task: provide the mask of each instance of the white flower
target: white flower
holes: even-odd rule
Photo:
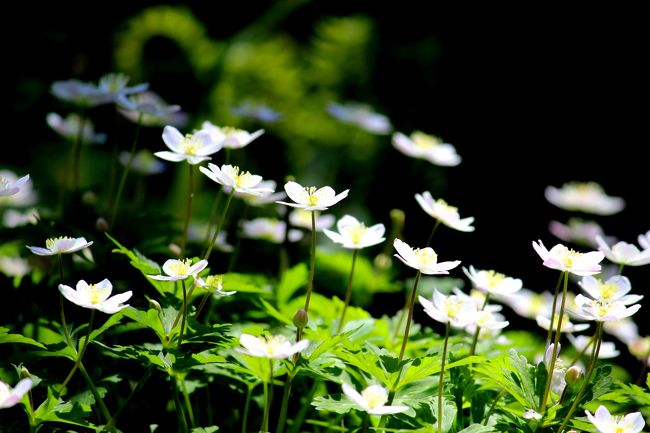
[[[23,226],[29,224],[37,224],[39,217],[37,210],[33,209],[23,212],[13,209],[9,209],[4,212],[3,218],[3,223],[5,227],[12,228]]]
[[[289,222],[291,226],[305,228],[303,229],[311,230],[311,225],[312,213],[315,218],[315,228],[316,232],[320,232],[333,226],[336,220],[336,216],[329,214],[321,214],[317,211],[310,211],[299,208],[293,210],[289,215]]]
[[[245,349],[237,349],[238,352],[252,356],[274,359],[283,359],[291,357],[295,354],[304,350],[309,346],[309,341],[304,339],[292,345],[289,340],[283,335],[270,336],[261,338],[246,334],[240,335],[240,343]]]
[[[196,286],[203,289],[211,291],[215,296],[219,297],[223,297],[232,295],[236,293],[236,291],[223,291],[223,276],[219,275],[209,275],[205,280],[200,277],[196,279]]]
[[[577,244],[594,248],[597,248],[596,236],[604,236],[603,230],[599,224],[593,221],[585,221],[576,217],[571,217],[566,225],[556,221],[551,221],[549,224],[549,231],[555,236],[561,240],[567,242],[572,242]]]
[[[561,327],[560,332],[564,333],[568,333],[579,332],[588,329],[590,325],[588,324],[573,324],[564,314]],[[537,324],[545,330],[549,330],[551,322],[549,317],[541,315],[537,315],[536,320]],[[555,313],[554,318],[553,329],[556,330],[557,328],[557,322],[559,315]]]
[[[628,317],[615,321],[604,322],[603,330],[614,336],[628,346],[637,339],[640,338],[638,327],[634,320]]]
[[[289,198],[296,203],[291,203],[280,201],[276,202],[292,207],[301,208],[309,211],[324,210],[337,203],[348,196],[349,188],[337,195],[331,187],[327,186],[320,188],[314,186],[308,187],[304,187],[294,181],[290,181],[285,184],[284,188]]]
[[[578,352],[585,352],[588,346],[592,347],[592,338],[584,335],[575,336],[569,333],[567,336],[571,343]],[[602,341],[599,353],[597,358],[606,359],[613,358],[617,357],[620,353],[616,348],[614,342],[608,342]]]
[[[208,233],[209,225],[206,221],[199,223],[190,223],[188,230],[188,241],[199,243],[205,242],[209,235],[214,233]],[[234,246],[228,243],[228,232],[224,230],[221,230],[214,242],[214,247],[215,249],[225,253],[230,253],[234,251]]]
[[[134,94],[142,92],[148,89],[149,85],[148,83],[144,83],[131,87],[127,87],[130,77],[121,73],[109,73],[100,78],[97,89],[101,94],[105,95],[109,98],[109,102],[114,102],[121,96]]]
[[[611,215],[620,212],[625,206],[625,202],[622,198],[609,196],[605,193],[602,187],[596,182],[567,182],[560,189],[549,185],[545,190],[545,198],[552,204],[565,210],[572,211],[581,211],[587,213],[599,215]]]
[[[280,120],[283,116],[282,114],[265,105],[253,103],[246,101],[241,104],[242,105],[230,107],[230,111],[235,115],[256,120],[261,122],[272,123]]]
[[[461,158],[457,153],[454,146],[447,143],[443,143],[441,139],[433,135],[426,134],[420,131],[414,131],[410,137],[398,132],[393,134],[392,141],[393,145],[404,154],[415,158],[424,159],[436,165],[443,166],[456,166],[460,164]]]
[[[268,218],[256,218],[256,219],[242,222],[242,235],[248,238],[266,240],[278,244],[283,243],[286,231],[286,223],[280,220]],[[288,237],[290,242],[295,242],[301,239],[304,236],[300,230],[289,230]]]
[[[571,313],[584,320],[609,321],[615,321],[632,315],[640,309],[641,305],[637,304],[628,307],[625,303],[614,300],[599,299],[593,300],[580,294],[575,297],[576,310]]]
[[[239,197],[246,201],[248,205],[260,207],[285,199],[287,196],[284,191],[278,192],[274,192],[277,185],[275,181],[271,180],[262,180],[257,186],[262,189],[273,191],[269,193],[267,192],[261,195],[253,195],[235,192],[235,196]]]
[[[64,284],[59,284],[59,290],[64,297],[75,304],[85,308],[94,309],[101,311],[107,314],[113,314],[128,306],[128,304],[122,304],[132,297],[132,290],[110,297],[112,290],[112,283],[107,279],[105,279],[95,284],[87,284],[84,280],[80,280],[76,286],[76,290]]]
[[[409,409],[407,406],[398,405],[388,406],[386,404],[388,400],[388,394],[386,389],[380,385],[371,385],[366,388],[360,393],[347,383],[343,383],[342,388],[345,395],[358,405],[360,409],[372,415],[380,415],[393,414],[403,412]]]
[[[32,205],[37,201],[37,197],[32,188],[32,182],[28,175],[19,178],[15,173],[9,170],[0,170],[0,205],[9,206],[9,205],[19,207]]]
[[[333,242],[340,244],[345,248],[352,249],[359,249],[378,244],[384,241],[385,228],[383,224],[378,224],[368,227],[350,215],[346,215],[337,222],[338,233],[325,229],[324,232]]]
[[[171,125],[177,127],[183,127],[187,122],[187,114],[180,111],[181,107],[178,105],[169,105],[158,95],[150,90],[128,97],[121,95],[116,100],[120,113],[129,120],[136,123],[140,120],[141,125],[148,126],[156,126]]]
[[[533,241],[533,247],[543,261],[544,266],[557,270],[566,271],[579,276],[585,276],[599,273],[601,269],[600,263],[605,257],[602,252],[596,251],[585,253],[580,253],[561,244],[556,244],[549,252],[540,239],[538,244]]]
[[[519,315],[526,318],[534,319],[539,315],[550,316],[551,312],[551,307],[553,299],[553,295],[547,291],[540,294],[527,289],[521,289],[521,290],[511,295],[503,296],[495,294],[494,297],[514,310]]]
[[[0,197],[5,196],[11,196],[17,194],[25,184],[27,184],[30,178],[29,174],[14,180],[7,177],[0,175]]]
[[[644,250],[650,248],[650,231],[647,232],[639,235],[638,236],[638,242],[639,244]]]
[[[57,133],[62,137],[73,142],[78,139],[81,119],[76,113],[70,113],[65,119],[56,113],[52,112],[47,114],[46,119],[47,124]],[[81,137],[81,142],[84,144],[103,144],[106,140],[106,135],[101,133],[95,133],[94,126],[90,119],[85,119],[83,123],[83,129]]]
[[[474,322],[476,326],[490,330],[497,330],[505,328],[509,323],[504,316],[498,313],[493,312],[488,309],[484,309],[477,312]]]
[[[89,107],[112,102],[113,96],[103,92],[95,85],[91,83],[85,82],[75,79],[63,81],[55,81],[51,86],[51,93],[61,100],[73,103],[78,106]]]
[[[221,149],[221,145],[212,141],[208,132],[201,130],[194,133],[183,136],[175,127],[169,125],[164,128],[162,136],[164,143],[171,151],[158,151],[154,155],[162,159],[174,162],[186,161],[192,165],[211,159],[210,155],[214,154]]]
[[[25,378],[18,382],[16,386],[12,389],[9,385],[2,381],[0,381],[0,409],[7,408],[11,407],[17,404],[23,397],[32,387],[33,384],[31,378]]]
[[[247,131],[231,127],[219,127],[206,120],[202,125],[202,129],[209,132],[213,141],[221,144],[223,148],[238,149],[244,147],[264,133],[263,128],[252,133]]]
[[[222,185],[229,190],[233,189],[237,192],[250,195],[259,196],[267,195],[275,192],[263,184],[260,186],[262,182],[262,177],[258,175],[254,175],[247,171],[246,172],[240,171],[239,167],[225,164],[220,168],[216,164],[208,163],[209,168],[203,167],[199,168],[201,172],[214,181]]]
[[[428,275],[439,274],[448,274],[448,271],[458,266],[462,262],[458,261],[437,262],[438,256],[432,248],[428,247],[421,249],[419,248],[413,249],[406,243],[396,238],[392,244],[398,253],[394,255],[406,265],[419,270],[423,273]]]
[[[594,416],[587,410],[585,410],[587,417],[600,433],[636,433],[641,432],[645,425],[645,421],[640,412],[630,413],[621,417],[612,416],[606,407],[602,405],[596,409]]]
[[[132,159],[130,169],[142,175],[151,175],[161,173],[166,167],[163,162],[155,158],[153,154],[148,149],[142,149],[135,154]],[[122,151],[119,156],[119,161],[124,167],[129,163],[130,153],[126,151]]]
[[[473,285],[482,292],[504,296],[512,295],[522,289],[523,284],[521,280],[505,276],[504,274],[498,273],[493,270],[477,270],[472,266],[470,265],[469,270],[463,266],[463,271],[472,282]]]
[[[47,256],[72,253],[76,252],[88,247],[94,243],[92,241],[88,243],[84,237],[74,238],[63,236],[65,237],[51,238],[47,239],[45,248],[33,246],[26,246],[33,253],[40,256]]]
[[[608,260],[614,263],[629,266],[640,266],[650,263],[650,250],[648,247],[641,252],[637,246],[622,241],[618,242],[611,247],[607,243],[601,236],[596,236],[596,240],[600,251],[604,253]]]
[[[170,259],[163,264],[162,269],[167,276],[161,275],[147,275],[153,279],[163,281],[173,281],[185,279],[191,276],[196,279],[199,273],[204,270],[208,263],[207,260],[201,260],[193,265],[191,263],[191,259],[180,260]]]
[[[475,302],[462,299],[456,295],[445,296],[436,289],[433,290],[432,302],[421,296],[418,297],[420,303],[424,308],[425,313],[435,320],[442,323],[450,323],[452,326],[462,328],[476,321],[477,309]]]
[[[429,192],[427,191],[421,194],[415,194],[415,198],[425,212],[445,225],[453,229],[464,232],[472,232],[475,228],[471,225],[474,221],[474,217],[460,218],[457,208],[449,205],[443,199],[434,200]]]
[[[579,284],[593,299],[598,299],[621,302],[626,305],[630,305],[640,301],[644,297],[639,295],[626,295],[631,289],[631,283],[626,276],[616,275],[611,277],[605,282],[598,278],[591,276],[583,277]]]
[[[542,417],[542,415],[532,409],[527,409],[523,414],[523,418],[527,419],[531,419],[540,420]]]
[[[340,121],[354,125],[362,129],[375,134],[382,135],[388,134],[392,129],[389,119],[386,116],[373,112],[371,108],[367,105],[355,103],[340,104],[336,103],[330,103],[326,108],[329,114]]]
[[[1,272],[10,277],[17,277],[21,278],[28,274],[31,270],[31,268],[28,261],[18,256],[0,256],[0,272]]]

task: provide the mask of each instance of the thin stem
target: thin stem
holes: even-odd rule
[[[183,396],[185,406],[188,416],[190,422],[190,426],[191,428],[195,428],[196,426],[195,422],[191,403],[185,382],[184,378],[181,382],[181,389]]]
[[[132,144],[127,162],[122,173],[115,198],[112,200],[109,223],[109,227],[112,227],[115,221],[117,211],[130,169],[134,158],[140,132],[142,119],[144,113],[139,113],[134,140]]]
[[[227,272],[231,272],[234,267],[239,255],[239,252],[241,248],[242,238],[241,233],[237,231],[237,240],[232,253],[230,259],[228,263]],[[244,207],[234,227],[239,227],[239,222],[246,220],[250,207],[249,203],[245,201]]]
[[[246,398],[245,399],[242,417],[243,418],[242,420],[241,433],[246,433],[247,427],[247,420],[249,412],[252,393],[253,388],[249,386],[247,386]]]
[[[440,375],[438,389],[438,398],[437,427],[438,425],[437,433],[442,433],[442,396],[443,390],[446,359],[448,345],[448,341],[450,332],[450,323],[446,322],[444,343],[442,357]]]
[[[187,309],[187,302],[184,301],[181,307],[181,310],[179,310],[176,316],[172,325],[172,329],[177,325],[179,320],[184,316]],[[190,299],[195,287],[196,287],[196,283],[194,281],[190,287],[189,291],[188,289],[186,296],[184,292],[184,298]],[[183,291],[185,288],[184,280],[180,281],[183,283]],[[210,292],[208,292],[209,296]]]
[[[302,429],[302,425],[307,413],[311,406],[306,404],[300,406],[299,410],[297,412],[292,418],[293,424],[290,429],[288,433],[299,433]],[[314,381],[310,390],[307,396],[306,401],[310,402],[313,401],[314,395],[320,382]],[[283,433],[278,430],[277,433]],[[285,413],[286,416],[286,410]]]
[[[60,295],[60,317],[66,342],[68,345],[74,349],[74,345],[73,345],[71,336],[68,329],[65,315],[64,304],[64,298],[61,292]],[[62,255],[58,254],[59,267],[60,273],[60,284],[63,284],[63,262]]]
[[[235,189],[233,188],[229,194],[228,198],[224,207],[220,220],[214,233],[209,244],[206,252],[203,258],[204,260],[208,260],[221,230],[231,202],[234,195]]]
[[[178,389],[177,379],[174,375],[172,378],[172,389],[174,404],[177,414],[179,422],[179,426],[182,432],[185,433],[188,431],[188,427],[183,408],[180,399]]]
[[[489,419],[495,408],[499,400],[506,394],[506,390],[502,389],[497,395],[494,399],[485,417],[483,424],[487,426]]]
[[[596,364],[602,341],[603,322],[599,321],[597,322],[596,337],[596,343],[592,352],[589,366],[580,389],[577,394],[559,429],[558,428],[557,433],[561,433],[567,425],[576,408],[579,404],[592,376]]]
[[[336,334],[340,333],[343,327],[346,313],[350,301],[351,295],[353,278],[355,267],[356,260],[359,249],[354,249],[352,258],[352,262],[345,295],[344,306],[342,311],[341,316],[336,333]]]
[[[73,168],[71,188],[73,192],[77,190],[78,186],[79,171],[79,167],[81,151],[83,139],[83,133],[85,125],[86,119],[86,107],[82,107],[79,119],[79,128],[77,136],[75,142],[73,146]]]
[[[580,351],[571,362],[569,365],[571,366],[575,365],[578,360],[582,357],[587,350],[593,343],[595,340],[596,335],[595,335],[591,337],[587,343]]]
[[[310,261],[310,265],[308,277],[308,283],[305,301],[304,310],[308,313],[310,299],[313,288],[313,283],[315,268],[315,255],[316,237],[315,218],[315,214],[312,210],[311,215],[311,240]]]
[[[545,389],[541,403],[539,413],[543,414],[546,409],[548,396],[550,391],[551,383],[558,353],[558,345],[560,338],[564,313],[568,282],[568,271],[563,271],[564,281],[560,309],[557,327],[555,335],[554,344],[551,361],[548,369],[549,373],[547,379]],[[550,328],[553,328],[553,323],[551,320]]]
[[[69,382],[78,368],[85,353],[90,339],[90,335],[92,331],[93,321],[95,313],[95,309],[91,310],[91,311],[87,335],[83,345],[80,352],[78,353],[77,358],[73,367],[59,389],[59,393],[61,393]]]
[[[362,428],[362,433],[367,433],[370,420],[370,414],[366,412],[366,414],[363,421]]]
[[[623,270],[625,265],[624,263],[620,263],[618,270],[618,275],[622,275]]]
[[[98,405],[103,416],[105,423],[112,418],[112,417],[105,404],[102,397],[99,393],[90,376],[85,368],[83,362],[79,362],[79,370],[84,377]],[[113,428],[109,428],[110,432],[115,430]]]
[[[554,293],[550,320],[551,325],[548,330],[546,339],[546,343],[545,347],[549,346],[551,341],[552,335],[553,326],[555,315],[557,300],[558,295],[563,276],[563,273],[560,273],[556,286]]]
[[[405,305],[399,310],[399,316],[392,335],[391,340],[391,345],[393,345],[395,340],[400,332],[406,311],[408,308],[408,301],[409,300],[405,301]]]
[[[277,426],[276,433],[283,433],[286,422],[286,418],[287,414],[289,398],[291,390],[292,382],[292,378],[290,374],[288,374],[283,388],[283,394],[281,408],[280,412]]]
[[[177,347],[179,351],[181,348],[184,331],[186,319],[187,301],[187,295],[186,290],[185,281],[183,278],[181,281],[182,284],[183,302],[180,313],[181,317],[181,324],[179,338]]]
[[[415,296],[417,292],[417,288],[420,278],[422,272],[418,269],[415,279],[413,288],[410,296],[408,313],[406,325],[401,347],[398,359],[398,364],[402,362],[407,343],[413,314],[415,300]]]
[[[440,224],[440,220],[436,220],[436,222],[429,236],[426,244],[425,247],[429,247],[433,238],[434,235],[437,229]]]
[[[189,169],[189,192],[185,212],[183,231],[183,235],[180,246],[181,252],[181,257],[184,256],[188,233],[191,210],[194,193],[194,165],[188,163]]]
[[[481,328],[476,323],[476,330],[474,334],[470,350],[469,355],[470,356],[474,355],[480,332]],[[486,293],[485,299],[483,305],[479,311],[483,311],[487,305],[489,300],[490,295],[489,291],[488,293]]]
[[[151,365],[145,372],[125,401],[118,409],[117,411],[107,423],[107,428],[112,429],[115,425],[118,418],[130,403],[136,394],[142,389],[149,378],[155,369],[155,365]]]
[[[214,198],[210,214],[208,226],[204,242],[205,244],[204,250],[207,251],[209,245],[208,243],[210,240],[210,234],[212,230],[216,223],[217,213],[223,192],[223,188],[220,188]]]
[[[269,387],[269,383],[266,381],[263,382],[264,406],[263,417],[261,426],[260,433],[264,432],[268,432],[269,418],[270,404]]]

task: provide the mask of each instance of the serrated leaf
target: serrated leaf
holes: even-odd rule
[[[283,314],[279,311],[272,305],[268,302],[260,298],[259,301],[262,305],[263,309],[272,317],[279,321],[279,322],[283,323],[287,325],[292,325],[292,320],[288,317]]]
[[[399,389],[409,383],[415,381],[421,380],[440,372],[441,367],[440,356],[437,355],[414,358],[414,359],[407,368],[401,379],[397,389]],[[450,363],[446,365],[446,370],[461,366],[477,363],[483,363],[486,359],[481,356],[475,355],[473,356],[469,356],[457,361]]]
[[[190,433],[213,433],[219,430],[219,426],[212,426],[208,427],[201,427],[193,428]]]
[[[26,344],[36,346],[43,349],[46,349],[46,346],[39,342],[30,338],[24,336],[20,334],[13,334],[9,333],[9,328],[0,327],[0,344],[7,343]]]
[[[316,397],[310,404],[316,408],[316,410],[334,412],[340,414],[348,413],[351,409],[360,409],[355,403],[342,394],[333,394],[333,395],[322,397]]]
[[[459,431],[458,433],[482,433],[491,432],[495,431],[493,427],[489,426],[485,426],[480,424],[473,424],[464,429]]]
[[[114,326],[120,323],[124,316],[124,308],[116,313],[109,316],[102,326],[91,332],[90,337],[91,340],[95,340],[99,336]]]

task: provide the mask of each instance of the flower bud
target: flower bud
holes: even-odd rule
[[[374,264],[377,269],[381,271],[385,271],[389,269],[392,265],[392,261],[388,255],[382,253],[378,255],[377,255],[374,260]]]
[[[109,229],[109,225],[108,221],[104,218],[103,217],[99,217],[95,222],[95,226],[96,230],[103,232],[107,231]]]
[[[168,248],[171,253],[172,254],[177,257],[180,257],[181,255],[181,250],[180,246],[174,243],[170,243],[168,246]]]
[[[305,310],[301,308],[302,309],[298,309],[293,318],[293,323],[298,329],[302,329],[307,325],[308,321],[308,314]]]
[[[393,230],[399,230],[400,233],[404,225],[405,219],[405,214],[403,210],[399,209],[392,209],[389,214],[393,225],[394,226]]]
[[[32,378],[31,374],[30,373],[26,367],[22,366],[21,365],[20,371],[20,375],[21,379],[28,378]]]
[[[571,386],[576,384],[584,375],[584,371],[583,369],[579,367],[574,365],[568,369],[565,375],[565,379],[567,383],[567,384]]]
[[[161,306],[156,300],[150,299],[149,302],[150,307],[157,310],[159,314],[162,314],[162,308]]]

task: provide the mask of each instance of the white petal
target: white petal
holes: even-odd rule
[[[359,406],[365,410],[367,409],[367,403],[361,394],[355,389],[351,386],[343,382],[342,389],[345,395],[353,401]]]
[[[171,151],[178,153],[182,153],[179,145],[182,141],[184,137],[175,127],[171,126],[165,126],[163,131],[162,138],[164,142]]]
[[[179,162],[184,160],[188,158],[184,155],[181,155],[181,154],[168,151],[161,151],[153,153],[155,156],[164,160],[170,161],[173,162]]]
[[[285,191],[291,200],[292,200],[296,203],[303,205],[307,204],[309,199],[309,195],[307,191],[299,184],[292,181],[288,181],[284,187]],[[294,206],[293,205],[286,203],[282,203],[287,205]]]

